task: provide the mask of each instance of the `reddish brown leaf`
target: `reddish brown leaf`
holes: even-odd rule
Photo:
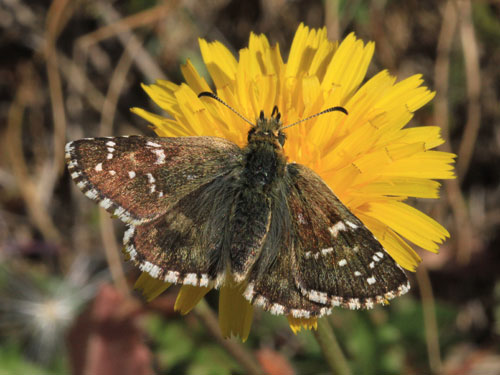
[[[273,350],[269,349],[260,349],[256,354],[258,360],[267,375],[294,375],[295,372],[288,360],[284,356],[277,352]]]
[[[68,337],[68,342],[72,372],[76,375],[92,374],[97,375],[150,375],[154,373],[151,364],[151,352],[144,343],[143,334],[137,323],[137,318],[141,311],[141,307],[125,297],[111,285],[103,285],[89,310],[82,314],[73,327]]]

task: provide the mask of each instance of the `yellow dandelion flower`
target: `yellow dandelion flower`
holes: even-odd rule
[[[435,179],[453,179],[454,154],[431,150],[444,142],[437,126],[405,127],[418,109],[430,101],[435,94],[426,88],[419,74],[399,82],[386,71],[380,72],[362,84],[374,50],[374,42],[364,43],[351,33],[340,44],[327,39],[326,28],[316,30],[300,25],[295,35],[287,62],[283,62],[278,45],[271,46],[264,35],[251,34],[248,48],[240,49],[238,61],[222,43],[200,40],[201,53],[219,97],[247,118],[255,119],[262,109],[268,115],[276,104],[281,111],[283,124],[289,124],[334,106],[342,106],[349,112],[348,116],[338,112],[316,117],[287,131],[287,142],[284,148],[288,160],[305,165],[312,169],[326,182],[345,205],[367,226],[397,263],[413,272],[421,259],[407,242],[434,252],[449,234],[438,222],[403,202],[409,197],[437,198],[440,185]],[[197,95],[211,89],[189,61],[181,68],[186,82],[180,85],[161,80],[144,88],[147,94],[173,118],[168,119],[135,107],[131,110],[152,124],[160,137],[204,135],[225,138],[243,147],[246,143],[248,124],[214,100],[200,100]],[[223,336],[234,334],[246,339],[250,328],[253,308],[243,297],[241,286],[226,283],[220,290],[219,316]],[[175,307],[185,315],[210,289],[182,286]],[[143,273],[137,284],[148,298],[153,298],[169,286]],[[294,332],[316,327],[316,319],[299,319],[289,316],[289,323]]]

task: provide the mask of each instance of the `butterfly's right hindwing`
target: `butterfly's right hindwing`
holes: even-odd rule
[[[151,138],[138,136],[84,139],[71,142],[66,145],[66,157],[70,174],[79,188],[91,199],[97,202],[102,207],[128,224],[139,225],[153,220],[163,215],[183,197],[201,186],[230,171],[239,165],[242,159],[241,149],[236,145],[222,138],[207,137]]]

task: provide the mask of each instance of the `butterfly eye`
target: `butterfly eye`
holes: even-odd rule
[[[250,138],[254,135],[255,131],[255,128],[251,128],[248,133],[248,135],[247,140],[250,141]]]
[[[281,132],[279,132],[278,135],[278,140],[281,146],[284,146],[285,140],[286,142],[286,137],[285,133]]]
[[[261,116],[259,116],[261,121],[264,120],[264,113],[261,109],[260,115]]]

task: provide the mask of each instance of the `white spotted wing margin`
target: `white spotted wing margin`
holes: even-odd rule
[[[287,170],[292,183],[288,199],[288,205],[292,216],[295,255],[297,270],[295,277],[296,285],[304,296],[311,301],[332,307],[339,306],[351,309],[368,309],[406,293],[410,287],[406,274],[384,249],[380,243],[360,220],[347,209],[315,172],[301,165],[289,164]]]
[[[299,318],[319,317],[330,314],[333,307],[341,307],[351,309],[371,309],[377,304],[385,304],[390,300],[407,292],[410,287],[407,277],[402,269],[390,256],[363,223],[346,208],[323,181],[312,171],[306,167],[295,164],[287,164],[287,179],[286,205],[290,220],[285,220],[287,229],[281,231],[280,244],[271,263],[265,264],[264,259],[259,259],[250,276],[248,286],[243,294],[246,299],[272,313],[290,315]],[[273,210],[272,227],[276,222],[277,211]],[[267,252],[265,243],[263,253]]]
[[[233,143],[221,138],[206,137],[153,138],[138,136],[82,139],[67,143],[65,156],[70,175],[80,190],[89,198],[127,224],[140,225],[153,220],[164,214],[182,198],[200,186],[231,170],[241,163],[241,149]]]
[[[152,138],[139,136],[124,137],[92,138],[69,142],[66,146],[66,160],[70,175],[80,190],[89,198],[128,225],[124,238],[125,249],[131,261],[154,278],[169,282],[200,286],[207,286],[215,276],[214,271],[209,277],[210,253],[204,248],[202,252],[195,239],[201,238],[196,231],[209,226],[206,220],[218,199],[211,190],[201,198],[196,196],[207,191],[207,187],[241,167],[242,153],[238,146],[224,139],[213,137]]]

